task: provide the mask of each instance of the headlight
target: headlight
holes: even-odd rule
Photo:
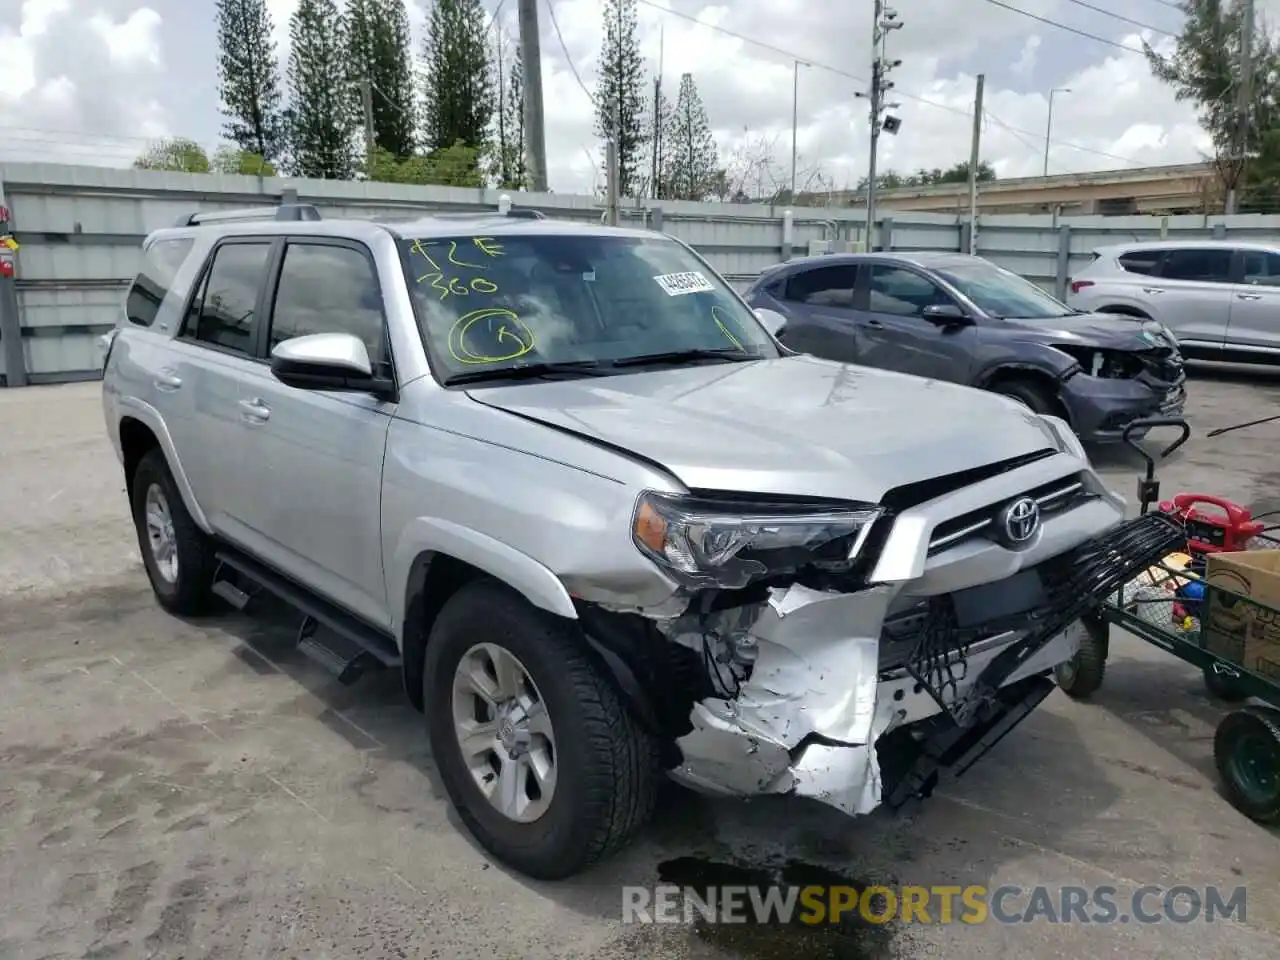
[[[1057,445],[1061,452],[1068,453],[1088,463],[1089,459],[1087,452],[1082,442],[1066,421],[1059,417],[1051,415],[1041,415],[1041,419],[1047,423],[1057,439]]]
[[[873,505],[758,504],[727,502],[647,491],[639,497],[633,519],[633,538],[637,547],[675,579],[688,586],[736,589],[767,575],[783,573],[811,565],[837,570],[849,568],[860,552],[875,520],[883,514],[883,509]]]

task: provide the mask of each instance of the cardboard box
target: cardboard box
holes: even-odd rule
[[[1208,554],[1205,579],[1207,586],[1205,617],[1202,622],[1202,637],[1206,649],[1251,671],[1280,683],[1280,549]]]

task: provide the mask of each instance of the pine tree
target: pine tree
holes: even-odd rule
[[[522,52],[519,42],[508,48],[500,35],[496,47],[497,56],[496,73],[499,79],[499,107],[495,114],[496,131],[493,164],[494,177],[501,188],[523,190],[528,188],[527,154],[525,147],[523,64]]]
[[[299,176],[335,179],[351,179],[356,167],[355,136],[356,118],[346,73],[347,44],[344,20],[334,0],[301,0],[290,22],[291,51],[288,70],[291,104],[289,111],[289,135],[294,170]]]
[[[265,0],[217,0],[218,74],[221,108],[225,118],[223,134],[242,150],[273,161],[279,158],[285,146],[281,107],[281,95],[271,17]]]
[[[490,127],[497,107],[495,86],[488,54],[486,14],[480,0],[434,0],[423,50],[425,63],[425,143],[428,151],[438,151],[460,143],[486,153],[488,146]]]
[[[634,196],[643,170],[647,165],[643,150],[647,140],[645,115],[647,94],[644,73],[644,62],[639,51],[637,5],[636,0],[604,0],[604,36],[601,50],[596,99],[596,132],[599,137],[616,139],[618,160],[618,187],[620,196]]]
[[[375,145],[397,157],[405,157],[412,153],[415,143],[415,111],[409,23],[404,0],[347,0],[347,39],[349,74],[358,109],[362,110],[359,100],[359,83],[368,80],[371,85]]]
[[[691,72],[682,76],[676,103],[669,128],[668,143],[663,152],[669,160],[668,175],[672,194],[675,198],[687,200],[702,200],[709,192],[718,168],[718,153],[707,116]]]

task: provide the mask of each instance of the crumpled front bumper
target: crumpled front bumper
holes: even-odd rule
[[[929,726],[915,757],[894,775],[899,784],[926,786],[943,756],[963,756],[952,749],[972,732],[982,753],[1046,695],[1048,681],[1011,701],[1004,692],[1032,682],[1075,654],[1081,641],[1080,617],[1107,595],[1179,544],[1182,533],[1166,518],[1155,515],[1128,521],[1042,566],[1043,596],[1036,609],[1003,619],[1006,630],[993,621],[972,632],[988,634],[970,644],[948,645],[960,635],[955,627],[930,651],[927,637],[904,665],[886,668],[881,665],[880,636],[886,615],[900,585],[880,585],[855,593],[823,592],[800,586],[774,590],[749,632],[757,652],[752,673],[732,699],[704,699],[693,706],[693,730],[676,741],[684,759],[671,776],[701,790],[739,796],[788,793],[815,798],[852,815],[868,813],[882,802],[885,790],[876,744],[892,730],[915,725]],[[972,762],[972,749],[965,748],[963,767]]]

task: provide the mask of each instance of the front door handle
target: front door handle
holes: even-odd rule
[[[1238,294],[1238,299],[1249,301],[1256,301],[1262,299],[1262,295],[1252,294]]]
[[[248,422],[266,422],[270,416],[270,410],[259,397],[240,401],[241,415],[242,419]]]
[[[1163,293],[1165,289],[1161,288],[1143,287],[1142,289],[1145,294],[1153,295]]]
[[[874,319],[869,319],[865,321],[865,325],[874,329],[884,329],[884,323]]]
[[[179,389],[184,381],[171,370],[166,370],[160,371],[155,380],[155,384],[156,388],[162,391],[170,392]]]

